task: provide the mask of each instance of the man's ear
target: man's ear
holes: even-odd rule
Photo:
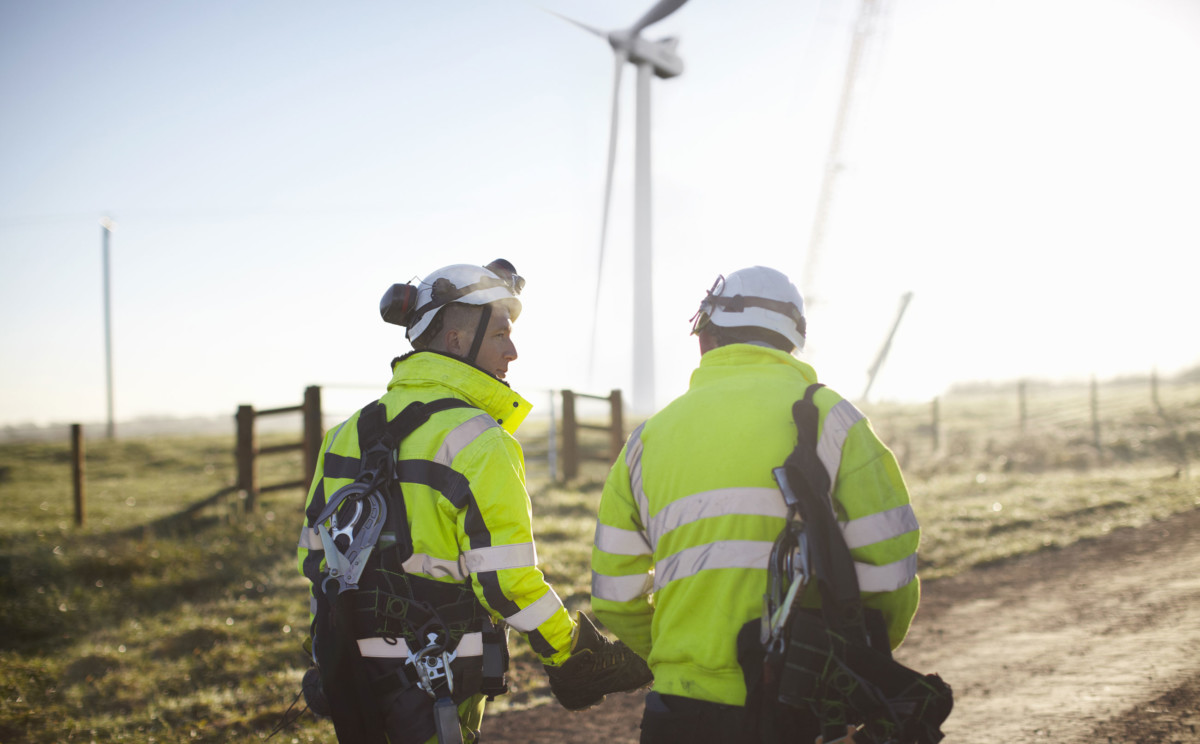
[[[465,351],[461,332],[457,329],[451,329],[444,332],[444,343],[445,349],[448,353],[461,356]]]

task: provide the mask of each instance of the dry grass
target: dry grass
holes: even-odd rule
[[[169,518],[231,484],[234,475],[231,436],[139,439],[88,443],[88,525],[79,529],[72,523],[70,458],[66,442],[0,445],[0,501],[8,507],[0,532],[0,742],[247,742],[264,740],[297,694],[306,659],[299,648],[307,627],[306,587],[294,568],[294,547],[304,495],[296,490],[266,494],[257,513],[244,514],[235,498],[178,521]],[[941,400],[939,445],[933,449],[930,406],[873,406],[865,409],[902,461],[924,530],[920,558],[925,579],[951,575],[980,564],[1085,539],[1200,506],[1200,479],[1192,477],[1192,462],[1200,452],[1200,396],[1173,389],[1169,407],[1158,410],[1143,391],[1122,406],[1109,394],[1097,449],[1086,386],[1080,390],[1040,391],[1041,417],[1029,416],[1021,431],[1015,396],[977,393]],[[552,483],[546,459],[545,426],[532,421],[524,434],[541,567],[571,610],[588,608],[590,540],[606,465],[588,460],[579,478],[568,484]],[[503,705],[522,707],[546,701],[545,679],[524,641],[515,641],[512,694]],[[332,728],[308,715],[272,741],[331,741]],[[263,461],[263,483],[293,480],[302,465],[298,452]],[[601,436],[587,447],[600,454],[605,446]]]

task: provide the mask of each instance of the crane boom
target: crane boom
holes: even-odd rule
[[[843,166],[841,161],[844,136],[847,129],[860,67],[882,0],[863,0],[855,26],[835,120],[808,246],[803,274],[801,276],[803,297],[810,306],[814,304],[816,286],[814,279],[823,242],[836,178]]]

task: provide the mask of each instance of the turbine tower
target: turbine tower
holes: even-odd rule
[[[655,386],[652,289],[650,123],[650,82],[653,75],[667,80],[682,73],[684,65],[675,52],[678,40],[670,37],[649,41],[639,36],[642,30],[668,16],[684,4],[687,0],[661,0],[630,27],[607,32],[560,15],[564,19],[608,41],[614,52],[614,67],[609,145],[598,258],[597,279],[589,367],[593,369],[599,308],[600,286],[612,190],[618,129],[619,96],[622,73],[627,62],[636,67],[635,151],[633,273],[633,355],[632,409],[639,413],[652,413],[655,407]]]

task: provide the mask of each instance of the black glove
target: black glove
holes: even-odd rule
[[[653,680],[653,676],[644,660],[623,643],[610,641],[598,631],[586,615],[579,611],[577,633],[570,657],[559,667],[545,666],[552,692],[563,707],[569,710],[580,710],[601,702],[608,693],[630,691],[649,685]]]

